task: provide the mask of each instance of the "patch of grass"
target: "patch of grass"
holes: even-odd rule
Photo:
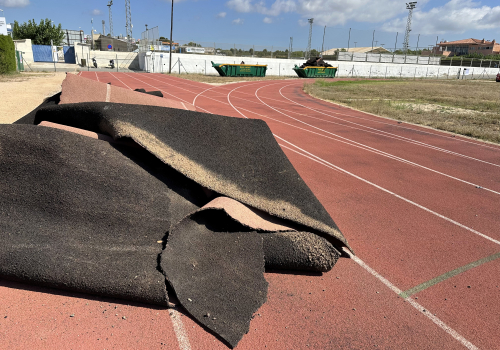
[[[31,79],[35,77],[45,76],[49,76],[49,74],[39,73],[22,73],[15,71],[15,72],[4,74],[0,74],[0,82],[10,82],[25,81]]]
[[[367,112],[398,120],[409,122],[493,142],[500,143],[500,91],[495,83],[482,81],[436,80],[389,80],[325,81],[319,81],[304,85],[304,91],[316,97],[344,105]]]
[[[299,79],[298,77],[282,76],[283,77],[277,76],[255,77],[225,77],[212,75],[194,74],[183,74],[179,75],[174,73],[173,76],[188,80],[206,83],[219,85],[220,84],[224,84],[240,82],[262,81],[269,80]],[[163,74],[168,74],[167,72]]]

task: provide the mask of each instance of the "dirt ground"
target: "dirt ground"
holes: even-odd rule
[[[10,76],[0,76],[0,124],[12,123],[25,115],[42,103],[44,99],[60,91],[62,82],[67,74],[63,72],[57,73],[23,73]]]

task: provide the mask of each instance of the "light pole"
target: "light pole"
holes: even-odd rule
[[[172,0],[171,9],[171,24],[170,39],[170,43],[169,62],[169,74],[171,74],[171,70],[172,66],[171,61],[172,63],[172,42],[173,24],[173,14],[174,4],[174,0]]]

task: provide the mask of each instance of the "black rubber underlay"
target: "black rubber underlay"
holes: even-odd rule
[[[142,149],[116,145],[60,130],[32,125],[0,125],[0,243],[0,276],[32,283],[163,305],[168,302],[164,278],[158,270],[158,257],[162,249],[160,242],[171,227],[206,201],[201,187],[158,160]]]
[[[191,111],[160,107],[97,102],[60,105],[41,108],[37,111],[35,122],[48,121],[71,126],[109,135],[116,139],[123,137],[129,137],[166,163],[193,180],[214,191],[276,216],[308,226],[312,230],[322,232],[336,246],[341,247],[348,244],[330,216],[301,178],[280,148],[266,123],[262,120],[234,118]]]
[[[133,90],[135,91],[148,94],[151,95],[159,97],[164,97],[163,93],[160,91],[147,91],[144,89],[141,88]]]
[[[264,260],[261,235],[255,232],[237,232],[244,227],[236,223],[219,210],[209,209],[195,213],[185,219],[175,227],[169,236],[167,245],[161,256],[161,266],[168,281],[174,289],[181,304],[198,322],[220,337],[231,347],[235,347],[242,337],[248,332],[250,321],[254,312],[266,301],[268,284],[264,277]]]

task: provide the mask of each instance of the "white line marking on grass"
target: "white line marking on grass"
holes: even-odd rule
[[[422,314],[429,318],[431,321],[462,344],[464,346],[468,349],[473,350],[480,350],[478,348],[466,339],[456,331],[447,325],[437,317],[432,314],[432,313],[410,298],[404,299]],[[343,250],[359,265],[379,280],[390,289],[395,293],[399,295],[402,291],[370,267],[360,259],[356,256],[351,253],[347,248]]]
[[[191,350],[191,348],[188,336],[181,319],[181,314],[177,311],[173,309],[168,309],[169,313],[177,339],[179,344],[180,350]]]

